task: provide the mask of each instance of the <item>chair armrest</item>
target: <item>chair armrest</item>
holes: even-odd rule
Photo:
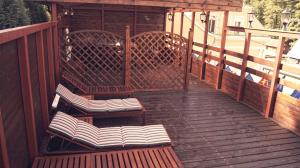
[[[60,97],[57,93],[53,101],[52,106],[53,109],[56,109],[58,105],[60,98]]]

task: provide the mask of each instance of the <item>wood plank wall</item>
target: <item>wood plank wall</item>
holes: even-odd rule
[[[90,29],[103,30],[112,32],[121,35],[125,35],[125,29],[126,25],[129,25],[131,30],[130,34],[133,35],[138,34],[143,32],[154,31],[164,31],[165,13],[165,9],[158,7],[136,7],[132,6],[110,5],[82,5],[78,6],[73,6],[73,15],[64,15],[62,18],[62,28],[69,27],[70,31],[74,31]],[[64,9],[69,9],[66,7],[61,7],[60,12]]]
[[[1,57],[0,66],[0,103],[1,111],[3,116],[4,124],[5,135],[7,143],[8,155],[10,162],[10,166],[13,168],[21,167],[25,167],[29,166],[29,150],[27,146],[26,130],[22,96],[21,84],[19,70],[19,64],[17,40],[6,43],[0,45],[0,53]]]

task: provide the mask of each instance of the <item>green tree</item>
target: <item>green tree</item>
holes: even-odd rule
[[[31,19],[31,23],[33,24],[42,22],[46,22],[50,20],[50,13],[48,11],[48,7],[45,5],[40,4],[33,2],[28,2],[30,1],[26,2],[26,6],[29,10],[29,15]]]
[[[289,26],[291,31],[296,31],[300,32],[300,1],[296,3],[294,7],[295,10],[294,11],[292,15],[292,17],[291,22]]]
[[[4,29],[14,27],[30,24],[30,19],[28,15],[28,10],[25,8],[23,0],[2,0],[0,4],[0,29]]]

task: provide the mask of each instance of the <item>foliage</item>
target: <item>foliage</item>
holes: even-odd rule
[[[28,15],[28,11],[25,7],[23,0],[1,0],[0,7],[0,29],[4,29],[14,27],[30,24],[30,19]]]
[[[257,18],[266,28],[276,29],[280,29],[282,27],[281,22],[281,14],[283,10],[287,8],[287,9],[291,10],[291,14],[292,18],[291,20],[290,27],[289,25],[290,30],[295,30],[300,31],[299,27],[300,11],[300,2],[297,0],[244,0],[244,3],[252,6],[254,11],[255,11]]]
[[[0,0],[0,29],[4,29],[9,28],[31,24],[48,21],[50,17],[48,10],[46,6],[31,2],[24,3],[23,0]]]

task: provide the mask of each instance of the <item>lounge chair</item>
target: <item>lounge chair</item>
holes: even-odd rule
[[[79,145],[88,149],[97,149],[114,148],[119,149],[135,147],[143,147],[160,146],[171,145],[171,141],[163,125],[134,126],[111,127],[103,128],[99,128],[86,122],[79,120],[76,118],[62,112],[57,112],[50,124],[47,132],[51,134],[59,137],[65,140]]]
[[[73,93],[68,89],[62,85],[60,83],[57,87],[56,91],[56,95],[52,104],[52,108],[57,108],[57,107],[61,97],[67,105],[68,104],[72,106],[84,114],[99,118],[120,117],[131,117],[142,116],[144,121],[144,111],[145,111],[143,106],[139,100],[135,98],[118,99],[100,100],[89,100],[83,97]]]

